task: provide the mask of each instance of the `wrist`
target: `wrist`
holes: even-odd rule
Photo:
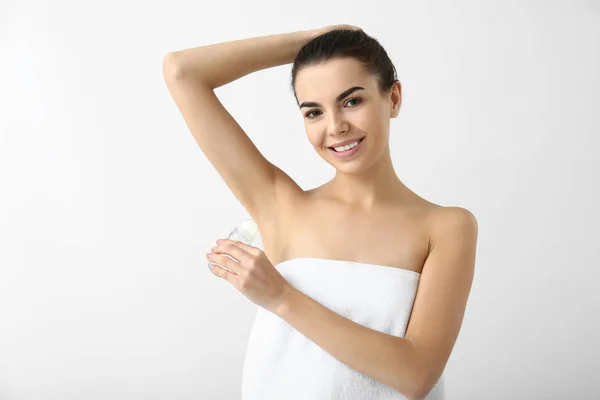
[[[290,285],[286,289],[284,293],[280,296],[274,307],[270,310],[276,315],[283,317],[291,307],[292,303],[296,300],[294,300],[299,291]]]

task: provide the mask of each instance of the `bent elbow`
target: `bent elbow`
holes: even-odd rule
[[[179,79],[182,75],[182,69],[180,64],[177,59],[176,52],[169,52],[163,57],[162,68],[163,75],[165,79],[174,79],[172,78]]]
[[[424,374],[421,380],[416,380],[416,381],[410,396],[407,397],[411,400],[422,400],[426,398],[429,394],[436,386],[441,376],[434,376],[430,374]]]
[[[413,375],[410,381],[412,383],[408,389],[408,394],[406,395],[409,400],[424,400],[436,384],[437,378],[435,381],[430,367],[426,363],[424,358],[416,357],[417,361],[413,370]]]

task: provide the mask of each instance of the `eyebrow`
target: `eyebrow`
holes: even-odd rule
[[[363,87],[359,86],[355,86],[346,90],[340,94],[336,97],[336,102],[338,102],[355,91],[360,90],[365,90]],[[314,102],[304,102],[299,106],[300,110],[303,107],[321,107],[321,104]]]

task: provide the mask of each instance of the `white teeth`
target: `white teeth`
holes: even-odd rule
[[[337,152],[341,152],[346,151],[358,145],[358,142],[361,140],[357,140],[357,141],[351,144],[344,146],[334,147],[334,148]]]

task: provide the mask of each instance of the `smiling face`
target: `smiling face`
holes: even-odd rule
[[[304,68],[298,71],[295,82],[295,89],[308,140],[322,158],[337,169],[349,172],[366,169],[378,159],[380,154],[388,147],[390,120],[398,115],[400,103],[400,83],[396,82],[389,93],[380,94],[376,77],[366,71],[360,62],[352,57],[328,60],[324,63]],[[335,144],[348,140],[364,138],[356,149],[344,158],[329,147]]]

